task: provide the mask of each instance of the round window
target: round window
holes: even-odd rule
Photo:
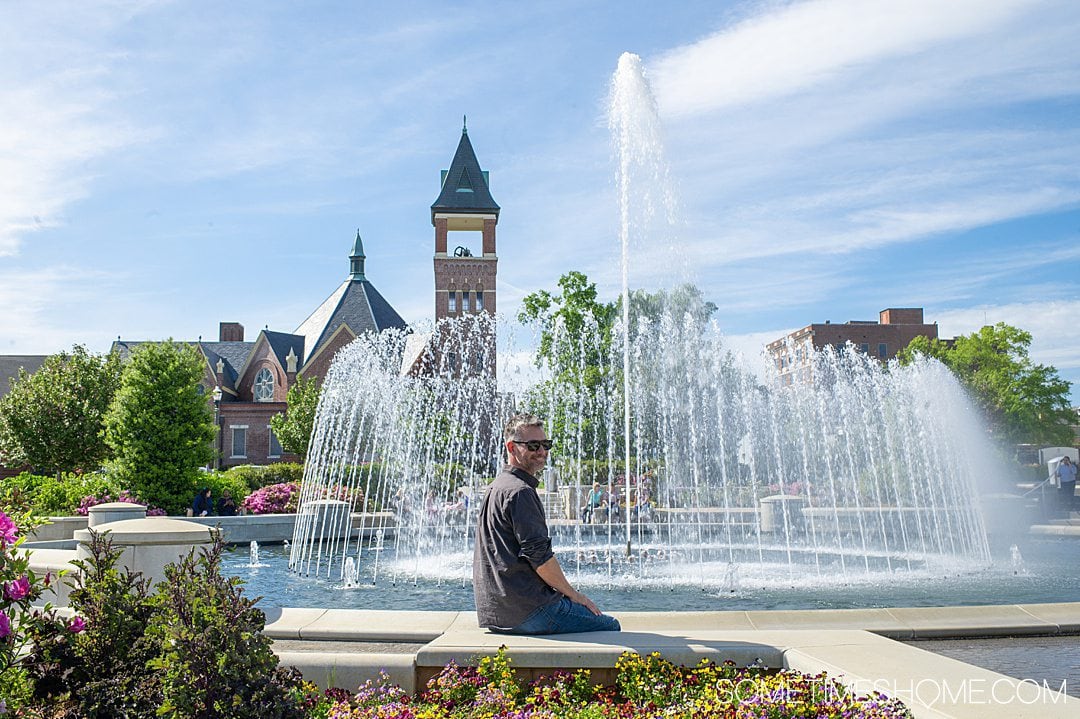
[[[263,368],[257,373],[254,384],[254,398],[256,402],[267,402],[273,400],[274,388],[274,380],[271,371],[267,368]]]

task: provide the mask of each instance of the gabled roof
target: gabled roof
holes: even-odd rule
[[[10,392],[10,380],[18,378],[20,368],[25,369],[28,374],[34,374],[43,364],[48,355],[0,355],[0,398]]]
[[[433,224],[436,212],[463,213],[493,213],[497,216],[500,209],[493,199],[489,190],[487,174],[481,169],[467,133],[467,128],[463,127],[461,139],[449,169],[444,173],[441,191],[431,208]]]
[[[240,371],[244,366],[256,343],[243,341],[209,342],[198,341],[184,343],[196,346],[206,359],[210,367],[211,374],[216,374],[216,368],[219,358],[223,363],[222,390],[228,395],[235,396],[237,383]],[[140,345],[145,341],[117,341],[113,342],[112,349],[119,352],[122,361],[127,361],[136,347]]]
[[[303,337],[301,366],[305,364],[336,331],[343,324],[348,326],[356,336],[366,332],[378,332],[390,328],[404,328],[407,324],[374,287],[369,280],[350,279],[344,281],[301,325],[294,334]]]
[[[263,330],[262,334],[266,336],[268,342],[281,367],[287,371],[288,367],[287,358],[291,351],[297,362],[297,369],[304,355],[304,337],[299,335]]]

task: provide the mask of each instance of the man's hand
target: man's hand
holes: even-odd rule
[[[582,593],[577,591],[574,591],[573,595],[567,595],[572,602],[577,603],[587,608],[595,615],[600,615],[601,612],[592,600]]]
[[[601,615],[600,611],[593,601],[573,587],[566,578],[556,558],[552,557],[536,570],[540,577],[550,586],[565,596],[573,602],[580,604],[588,609],[595,615]]]

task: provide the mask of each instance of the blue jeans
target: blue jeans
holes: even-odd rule
[[[538,608],[517,626],[509,630],[502,630],[502,633],[512,634],[533,635],[587,632],[596,631],[621,631],[621,626],[615,618],[603,614],[595,615],[584,606],[573,602],[564,596],[559,601]]]

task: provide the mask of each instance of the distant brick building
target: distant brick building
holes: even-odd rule
[[[773,359],[783,381],[788,384],[798,381],[812,381],[811,360],[813,351],[832,346],[839,349],[850,343],[859,351],[884,362],[893,358],[916,337],[938,338],[938,325],[924,323],[923,308],[891,308],[880,311],[878,321],[849,321],[842,324],[814,323],[767,344],[767,350]]]
[[[286,396],[290,387],[301,377],[324,379],[335,353],[362,333],[406,326],[405,322],[366,278],[363,244],[358,231],[349,259],[350,275],[292,334],[263,329],[253,341],[245,341],[244,326],[234,322],[220,322],[218,342],[192,341],[205,360],[204,376],[200,386],[214,407],[219,430],[217,450],[221,467],[297,460],[295,456],[285,453],[270,428],[270,418],[287,410]],[[117,339],[112,348],[126,358],[138,343]]]
[[[406,323],[366,277],[364,245],[358,231],[349,260],[349,276],[291,333],[261,330],[253,341],[246,341],[244,326],[234,322],[220,322],[218,341],[191,341],[206,361],[201,389],[214,406],[218,430],[219,467],[267,463],[297,459],[283,452],[269,425],[272,417],[287,410],[286,393],[299,377],[324,379],[338,350],[363,333],[406,327]],[[465,126],[449,169],[442,172],[440,194],[430,208],[435,234],[435,320],[481,314],[495,315],[497,254],[494,236],[500,209],[490,194],[487,171],[481,170]],[[465,340],[460,332],[450,344],[445,336],[411,335],[402,368],[417,374],[447,372],[455,376],[496,370],[494,330],[482,336],[480,343]],[[45,357],[0,356],[0,374],[16,374],[20,361],[34,372]],[[140,342],[117,339],[111,348],[126,358]],[[450,233],[463,238],[453,251],[448,251]],[[0,375],[0,394],[7,392],[7,381]]]

